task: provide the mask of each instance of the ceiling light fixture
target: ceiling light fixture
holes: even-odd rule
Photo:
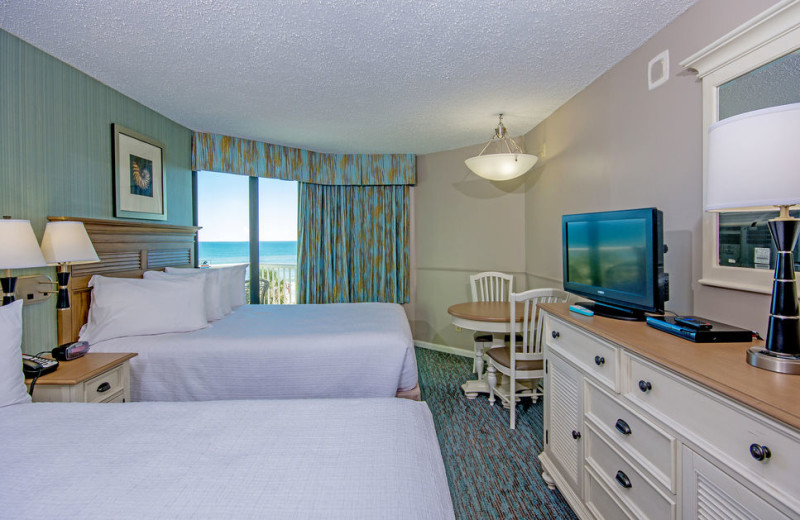
[[[538,160],[537,156],[524,153],[521,147],[511,138],[507,135],[507,131],[502,121],[503,114],[499,114],[499,122],[494,135],[478,155],[470,158],[465,161],[466,166],[477,175],[488,180],[497,181],[509,180],[521,176],[532,168]],[[484,154],[493,143],[495,148],[499,148],[500,152]]]

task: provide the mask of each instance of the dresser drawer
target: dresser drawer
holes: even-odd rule
[[[590,382],[587,384],[586,405],[586,416],[592,421],[618,446],[621,451],[640,464],[659,482],[673,493],[677,492],[677,461],[678,443],[674,437],[648,421],[635,412],[619,403],[615,398]]]
[[[800,466],[800,436],[779,424],[722,396],[716,395],[697,385],[634,356],[626,355],[626,361],[629,365],[630,380],[625,393],[626,397],[684,434],[689,440],[720,459],[723,464],[729,466],[758,485],[763,485],[766,492],[772,495],[776,490],[784,495],[784,499],[797,504],[797,498],[800,494],[800,481],[797,477]],[[769,457],[758,461],[751,452],[752,445],[756,456],[759,450],[765,454],[764,446],[769,452]]]
[[[84,382],[85,402],[105,402],[113,395],[123,389],[123,366],[120,365],[97,376]]]
[[[618,384],[619,348],[608,343],[595,336],[585,333],[550,316],[546,316],[544,338],[547,346],[553,349],[577,364],[590,375],[614,391],[618,391]]]
[[[586,471],[586,493],[585,502],[587,507],[598,520],[623,520],[627,519],[634,520],[626,511],[619,501],[600,481],[595,472],[587,466]]]
[[[590,424],[586,424],[584,428],[586,435],[586,463],[596,471],[601,481],[609,487],[614,495],[620,499],[629,508],[636,513],[635,518],[654,520],[675,520],[677,510],[674,496],[666,494],[623,458],[621,454],[594,429]]]

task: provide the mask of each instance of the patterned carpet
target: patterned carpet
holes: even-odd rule
[[[537,457],[542,448],[542,403],[531,404],[528,400],[518,406],[517,430],[508,429],[508,412],[497,402],[492,408],[484,395],[470,401],[464,397],[460,386],[466,379],[475,377],[471,372],[473,361],[469,358],[418,348],[416,350],[422,395],[432,412],[448,477],[450,490],[457,519],[572,519],[576,518],[558,491],[549,491],[541,479],[541,466]]]

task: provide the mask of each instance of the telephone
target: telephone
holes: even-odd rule
[[[58,367],[59,363],[55,360],[26,354],[22,354],[23,372],[26,378],[35,378],[54,371]]]

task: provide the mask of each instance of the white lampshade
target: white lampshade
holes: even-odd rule
[[[41,246],[41,250],[47,263],[51,265],[61,263],[80,264],[100,262],[82,222],[71,221],[47,222]]]
[[[479,155],[468,159],[464,162],[468,168],[479,176],[489,180],[499,181],[508,180],[521,176],[533,167],[538,160],[537,156],[519,153],[501,153],[499,154],[493,154]]]
[[[800,204],[800,103],[796,103],[749,112],[717,122],[709,128],[708,143],[708,162],[705,209],[709,211],[736,210],[751,208]]]
[[[31,226],[30,221],[26,220],[0,219],[0,269],[10,269],[36,267],[45,265],[45,260],[42,255],[38,242]]]

